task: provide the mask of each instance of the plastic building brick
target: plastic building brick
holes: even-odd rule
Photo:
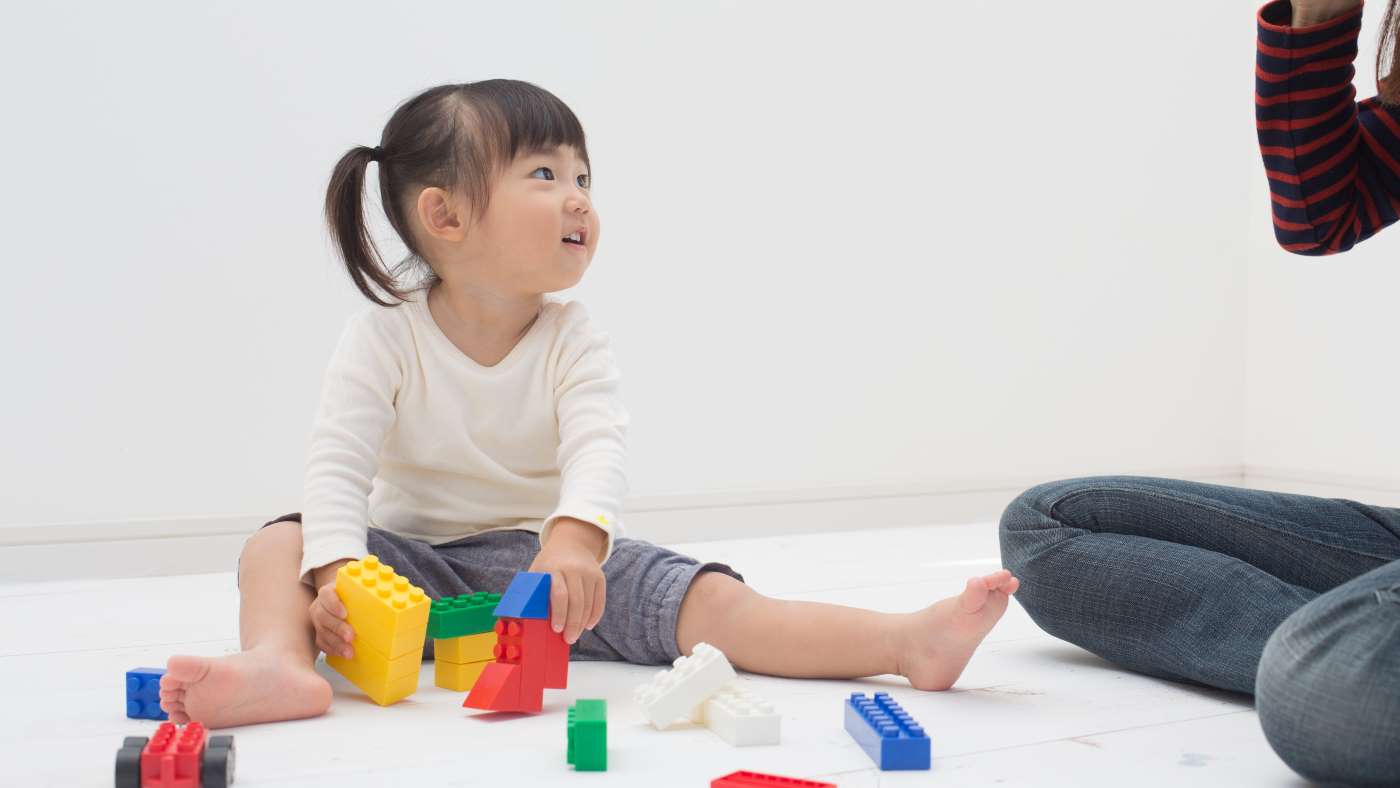
[[[488,666],[483,675],[492,677],[480,694],[474,686],[463,706],[498,711],[540,711],[542,707],[546,649],[546,636],[555,634],[549,628],[547,620],[533,619],[499,618],[496,627],[497,643],[493,652],[495,659],[493,665],[508,666],[513,669]],[[508,690],[498,693],[492,689],[497,681]],[[487,700],[488,693],[501,700]],[[513,705],[502,705],[512,699]]]
[[[548,622],[550,575],[543,573],[519,572],[496,607],[495,645],[492,652],[495,661],[484,669],[462,705],[466,707],[498,711],[541,711],[544,688],[566,688],[569,648],[562,635],[553,631]],[[507,611],[524,614],[510,616]]]
[[[540,711],[539,705],[532,709],[523,704],[520,695],[520,666],[516,664],[493,662],[487,664],[463,703],[463,707],[467,707],[495,711]]]
[[[483,633],[438,640],[434,640],[434,659],[440,661],[463,663],[490,661],[494,660],[494,649],[497,643],[497,636],[494,630]]]
[[[711,730],[733,746],[768,745],[780,743],[781,718],[772,705],[736,683],[721,689],[704,702],[701,708],[701,721]]]
[[[498,642],[494,650],[496,661],[520,665],[522,703],[526,697],[542,696],[544,685],[544,669],[546,646],[545,635],[553,633],[546,619],[521,619],[507,618],[498,620],[496,633]]]
[[[336,655],[327,655],[326,662],[379,705],[387,706],[413,694],[417,689],[422,659],[422,651],[413,651],[392,660],[377,652],[366,643],[355,641],[354,646],[354,658],[349,660]]]
[[[567,736],[567,763],[574,766],[575,771],[607,771],[607,742],[606,701],[598,699],[580,699],[568,710],[566,726]]]
[[[747,771],[737,771],[711,781],[711,788],[837,788],[835,783],[817,781],[779,776]]]
[[[466,663],[457,663],[436,659],[434,682],[437,687],[460,692],[471,691],[481,674],[487,666],[494,663],[487,661],[481,661]]]
[[[635,697],[638,705],[655,728],[664,729],[692,714],[697,706],[737,677],[723,652],[706,643],[698,643],[689,657],[683,656],[676,659],[672,669],[660,671],[648,682],[636,688]]]
[[[495,624],[496,616],[493,612],[502,595],[483,592],[472,593],[431,602],[427,636],[434,639],[446,639],[491,632]]]
[[[570,645],[565,641],[562,633],[554,633],[546,620],[529,622],[527,626],[542,626],[544,633],[543,640],[545,644],[543,687],[553,689],[566,689],[567,685]]]
[[[168,721],[160,725],[152,737],[127,737],[117,755],[115,765],[115,783],[117,788],[225,788],[233,782],[235,754],[232,736],[207,737],[202,725],[194,721],[181,729]]]
[[[168,719],[168,714],[159,707],[159,683],[166,670],[161,668],[139,667],[126,672],[126,717],[136,719],[146,719],[163,721]]]
[[[887,693],[877,692],[871,700],[862,693],[852,693],[845,705],[844,727],[881,770],[919,770],[931,768],[930,740],[922,728]]]
[[[348,611],[347,619],[356,633],[351,645],[355,656],[350,659],[327,654],[326,663],[342,674],[380,705],[392,704],[416,691],[431,604],[421,589],[371,555],[360,561],[353,561],[337,570],[336,592]]]
[[[551,588],[551,577],[548,573],[518,572],[501,598],[494,612],[497,617],[505,617],[535,619],[547,619],[549,614],[549,600]]]
[[[487,665],[494,661],[497,634],[493,631],[434,641],[435,685],[442,688],[458,691],[470,691]]]
[[[411,585],[406,578],[394,572],[393,568],[380,562],[376,556],[370,555],[361,561],[353,561],[338,570],[335,590],[347,609],[349,620],[355,631],[354,645],[367,642],[377,651],[393,659],[413,650],[421,651],[426,641],[426,627],[431,605],[421,588]]]

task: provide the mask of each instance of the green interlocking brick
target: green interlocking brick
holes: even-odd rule
[[[606,771],[607,766],[606,701],[598,699],[580,699],[567,712],[567,763],[572,764],[576,771]]]
[[[496,621],[493,611],[502,596],[497,593],[477,592],[472,594],[436,600],[431,605],[428,625],[427,638],[446,639],[493,631]]]

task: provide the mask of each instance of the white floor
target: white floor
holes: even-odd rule
[[[740,768],[831,781],[843,786],[908,785],[1161,785],[1304,786],[1271,752],[1246,699],[1130,674],[1043,632],[1014,603],[951,692],[917,693],[895,676],[861,681],[800,681],[748,676],[749,686],[775,702],[784,715],[781,746],[733,748],[703,728],[658,732],[643,724],[630,692],[657,668],[573,662],[567,691],[546,691],[545,713],[535,716],[494,715],[487,719],[460,707],[462,694],[433,688],[431,663],[425,664],[418,694],[392,707],[379,709],[328,669],[338,693],[332,712],[320,719],[234,729],[238,751],[237,785],[529,785],[706,786],[712,778]],[[110,786],[114,754],[124,736],[149,734],[155,724],[124,718],[122,684],[125,669],[160,664],[172,652],[219,654],[235,649],[237,598],[232,573],[161,578],[0,586],[0,670],[10,701],[0,723],[0,760],[6,785]],[[759,590],[779,596],[906,611],[959,591],[967,575],[995,569],[998,553],[994,525],[979,524],[696,543],[679,547],[702,559],[730,562]],[[879,772],[842,729],[842,701],[850,691],[888,690],[931,734],[934,755],[932,772]],[[564,762],[564,711],[574,698],[605,697],[609,705],[609,770],[605,773],[572,773]]]

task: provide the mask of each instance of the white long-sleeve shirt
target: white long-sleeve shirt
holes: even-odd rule
[[[487,368],[458,349],[436,325],[421,290],[416,299],[393,308],[373,307],[350,317],[329,365],[311,439],[304,486],[302,582],[311,583],[310,570],[342,558],[361,558],[367,553],[367,528],[371,525],[435,545],[496,528],[538,531],[543,542],[556,519],[565,516],[595,524],[607,532],[607,555],[620,528],[622,501],[626,493],[625,434],[630,419],[619,398],[620,377],[605,333],[592,324],[582,302],[545,299],[544,311],[503,361]]]

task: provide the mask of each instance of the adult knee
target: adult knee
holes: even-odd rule
[[[1395,718],[1400,710],[1400,684],[1381,663],[1382,648],[1395,645],[1393,634],[1389,646],[1367,635],[1378,631],[1364,626],[1365,606],[1376,602],[1361,597],[1349,605],[1307,605],[1281,623],[1265,645],[1256,680],[1256,705],[1260,724],[1272,748],[1287,765],[1301,775],[1314,780],[1362,785],[1400,785],[1400,723]]]
[[[1052,481],[1034,486],[1021,493],[1005,508],[999,522],[999,536],[1003,566],[1020,577],[1031,571],[1031,558],[1060,539],[1053,531],[1063,525],[1052,516],[1052,508],[1060,501],[1076,492],[1100,486],[1104,479],[1099,477],[1089,477]]]

